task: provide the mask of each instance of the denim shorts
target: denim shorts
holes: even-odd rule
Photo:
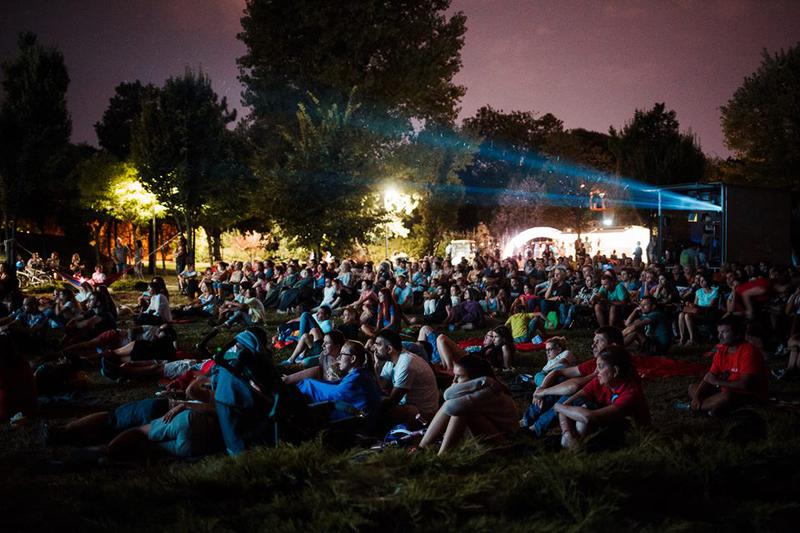
[[[147,424],[153,420],[162,416],[169,410],[169,401],[165,398],[149,399],[127,403],[122,405],[110,413],[108,422],[110,427],[117,431],[122,431]]]

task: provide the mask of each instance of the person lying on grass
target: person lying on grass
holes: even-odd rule
[[[157,337],[160,330],[168,329],[174,327],[168,324],[163,324],[159,326],[135,326],[131,328],[120,328],[108,330],[93,338],[83,342],[71,344],[62,348],[62,352],[69,356],[81,357],[89,359],[95,359],[99,357],[98,351],[104,351],[117,349],[137,340],[153,340]]]
[[[314,403],[329,401],[346,404],[365,413],[369,417],[377,414],[381,399],[381,391],[375,379],[375,375],[367,352],[362,344],[356,341],[347,341],[338,353],[336,364],[342,379],[335,382],[312,379],[304,379],[297,384],[299,390]],[[350,415],[342,410],[338,404],[332,415],[333,420]]]
[[[596,374],[589,383],[577,393],[563,402],[555,405],[553,409],[558,414],[562,435],[561,443],[564,448],[573,449],[579,446],[586,437],[602,429],[607,432],[603,440],[618,440],[628,426],[628,417],[637,425],[648,425],[650,421],[649,407],[639,378],[635,371],[630,353],[621,346],[610,346],[598,353]]]
[[[177,332],[173,327],[167,324],[157,329],[156,336],[151,340],[138,339],[118,348],[103,351],[96,355],[97,358],[121,362],[155,360],[174,360],[176,355]]]
[[[153,398],[125,403],[112,411],[100,411],[74,420],[61,427],[50,428],[48,439],[50,444],[74,444],[85,445],[109,439],[108,444],[87,449],[87,453],[93,453],[98,457],[127,458],[145,451],[151,441],[160,443],[164,449],[175,455],[186,457],[210,448],[199,446],[202,432],[211,436],[218,435],[219,429],[213,429],[217,419],[205,420],[205,415],[196,417],[187,410],[186,405],[211,413],[207,376],[199,376],[184,391],[187,402],[173,401],[166,398]],[[155,423],[156,431],[151,439],[149,435],[151,423]],[[194,445],[192,441],[193,434],[197,441]]]
[[[689,386],[690,408],[694,411],[703,411],[711,415],[720,415],[741,406],[766,401],[768,394],[768,383],[767,368],[762,354],[749,342],[745,341],[745,326],[738,317],[729,316],[721,319],[718,324],[717,329],[720,342],[716,349],[710,370],[700,382]]]
[[[382,403],[381,416],[390,426],[402,423],[414,428],[418,427],[417,415],[421,415],[424,420],[431,420],[439,406],[439,393],[434,373],[430,366],[424,359],[403,350],[402,340],[399,334],[390,330],[381,330],[376,335],[373,346],[377,371],[387,396]]]
[[[444,393],[444,402],[432,420],[417,448],[421,449],[433,446],[439,439],[443,439],[438,452],[442,454],[456,446],[462,439],[467,429],[474,437],[484,438],[490,443],[496,445],[505,443],[518,429],[518,414],[516,405],[507,387],[496,378],[489,362],[475,355],[466,355],[455,363],[453,384]]]
[[[534,391],[531,404],[521,420],[521,425],[528,428],[535,436],[542,437],[556,418],[557,414],[553,409],[554,405],[565,401],[578,391],[594,377],[597,362],[596,357],[606,348],[613,345],[622,346],[623,340],[622,331],[612,326],[605,326],[595,330],[592,346],[592,358],[577,365],[553,370],[547,374],[540,385]]]

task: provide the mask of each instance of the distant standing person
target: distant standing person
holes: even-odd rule
[[[116,267],[117,272],[120,273],[124,272],[127,267],[127,263],[129,252],[129,248],[123,243],[122,239],[118,237],[116,241],[116,245],[113,251]]]
[[[179,275],[184,269],[186,265],[187,255],[187,248],[188,244],[186,238],[183,236],[181,236],[175,250],[174,256],[176,268],[176,274]]]
[[[134,261],[134,272],[138,280],[139,279],[143,279],[143,267],[144,251],[143,246],[141,240],[135,240]]]
[[[633,253],[634,261],[634,266],[639,267],[642,263],[643,249],[642,251],[641,242],[637,241],[635,249]]]

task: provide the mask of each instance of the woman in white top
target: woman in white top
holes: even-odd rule
[[[534,376],[534,381],[537,387],[541,385],[546,375],[553,370],[574,366],[576,362],[575,358],[571,351],[567,348],[566,338],[562,336],[556,336],[548,339],[545,345],[547,360],[541,371]]]
[[[138,325],[158,325],[170,322],[172,321],[171,313],[168,295],[163,279],[155,277],[151,282],[149,286],[149,291],[150,295],[149,304],[145,311],[135,317],[134,322]]]

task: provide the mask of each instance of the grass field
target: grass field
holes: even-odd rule
[[[573,453],[560,451],[556,432],[539,441],[523,437],[511,450],[494,451],[474,440],[441,459],[430,451],[409,456],[404,450],[371,451],[359,448],[338,453],[327,448],[318,440],[295,446],[253,450],[236,459],[216,455],[193,463],[159,458],[143,463],[116,463],[87,467],[71,461],[72,447],[44,447],[34,425],[0,429],[0,531],[34,530],[307,531],[412,530],[517,531],[609,531],[613,530],[676,531],[794,531],[800,523],[800,440],[797,410],[772,405],[740,411],[724,419],[689,414],[672,408],[694,378],[673,378],[645,381],[655,428],[630,434],[626,447],[615,451]],[[136,383],[114,384],[90,372],[77,405],[44,408],[44,417],[54,422],[152,395],[155,385]],[[590,330],[567,331],[571,347],[582,358],[589,353]],[[208,326],[202,323],[179,326],[182,348],[191,348]],[[798,382],[773,383],[772,395],[785,399],[798,399]],[[543,364],[544,354],[521,354],[517,366],[520,371],[535,370]],[[703,346],[691,350],[674,348],[670,356],[702,362]],[[130,301],[134,293],[116,293],[118,301]],[[282,319],[271,314],[270,329]],[[772,368],[783,362],[770,360]]]

